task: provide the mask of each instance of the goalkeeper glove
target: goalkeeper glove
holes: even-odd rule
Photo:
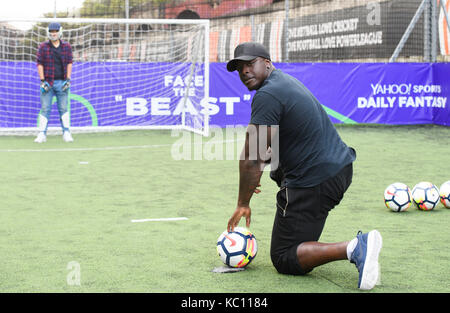
[[[63,84],[62,91],[65,91],[70,88],[70,79],[66,79],[68,80],[65,80]]]
[[[49,83],[43,80],[41,80],[41,84],[40,87],[41,93],[47,93],[50,89],[51,87]]]

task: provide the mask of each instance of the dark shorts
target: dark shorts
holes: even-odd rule
[[[272,262],[278,272],[285,274],[301,275],[307,273],[301,267],[297,258],[297,248],[299,244],[309,241],[318,241],[323,229],[329,211],[339,204],[351,183],[353,174],[353,166],[350,164],[345,167],[335,176],[314,187],[306,188],[293,188],[283,187],[277,194],[277,208],[273,228],[271,246],[271,256]]]

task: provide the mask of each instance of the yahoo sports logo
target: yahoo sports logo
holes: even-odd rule
[[[94,127],[98,126],[98,119],[97,114],[94,108],[87,99],[83,97],[69,92],[68,99],[68,111],[70,115],[70,108],[71,100],[77,101],[78,102],[82,104],[88,111],[90,115],[91,119],[91,126],[95,126]],[[52,101],[52,105],[57,102],[56,101],[56,97],[53,97]],[[39,127],[39,114],[36,123],[37,127]],[[41,114],[41,111],[38,113]]]

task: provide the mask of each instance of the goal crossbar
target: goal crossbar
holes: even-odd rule
[[[163,24],[184,25],[182,24],[191,25],[203,25],[209,28],[210,22],[208,19],[124,19],[92,18],[37,18],[33,19],[29,18],[16,18],[12,17],[10,18],[0,17],[0,23],[5,22],[5,23],[18,22],[41,23],[49,23],[53,22],[73,24],[86,24],[90,23],[97,24],[106,24],[110,23],[119,24]]]

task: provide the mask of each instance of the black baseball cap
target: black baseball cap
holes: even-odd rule
[[[245,42],[240,44],[235,48],[234,53],[234,59],[230,60],[227,64],[227,70],[230,72],[236,71],[237,61],[241,60],[244,61],[249,61],[254,59],[260,57],[270,60],[270,55],[266,48],[261,44],[253,42]]]

